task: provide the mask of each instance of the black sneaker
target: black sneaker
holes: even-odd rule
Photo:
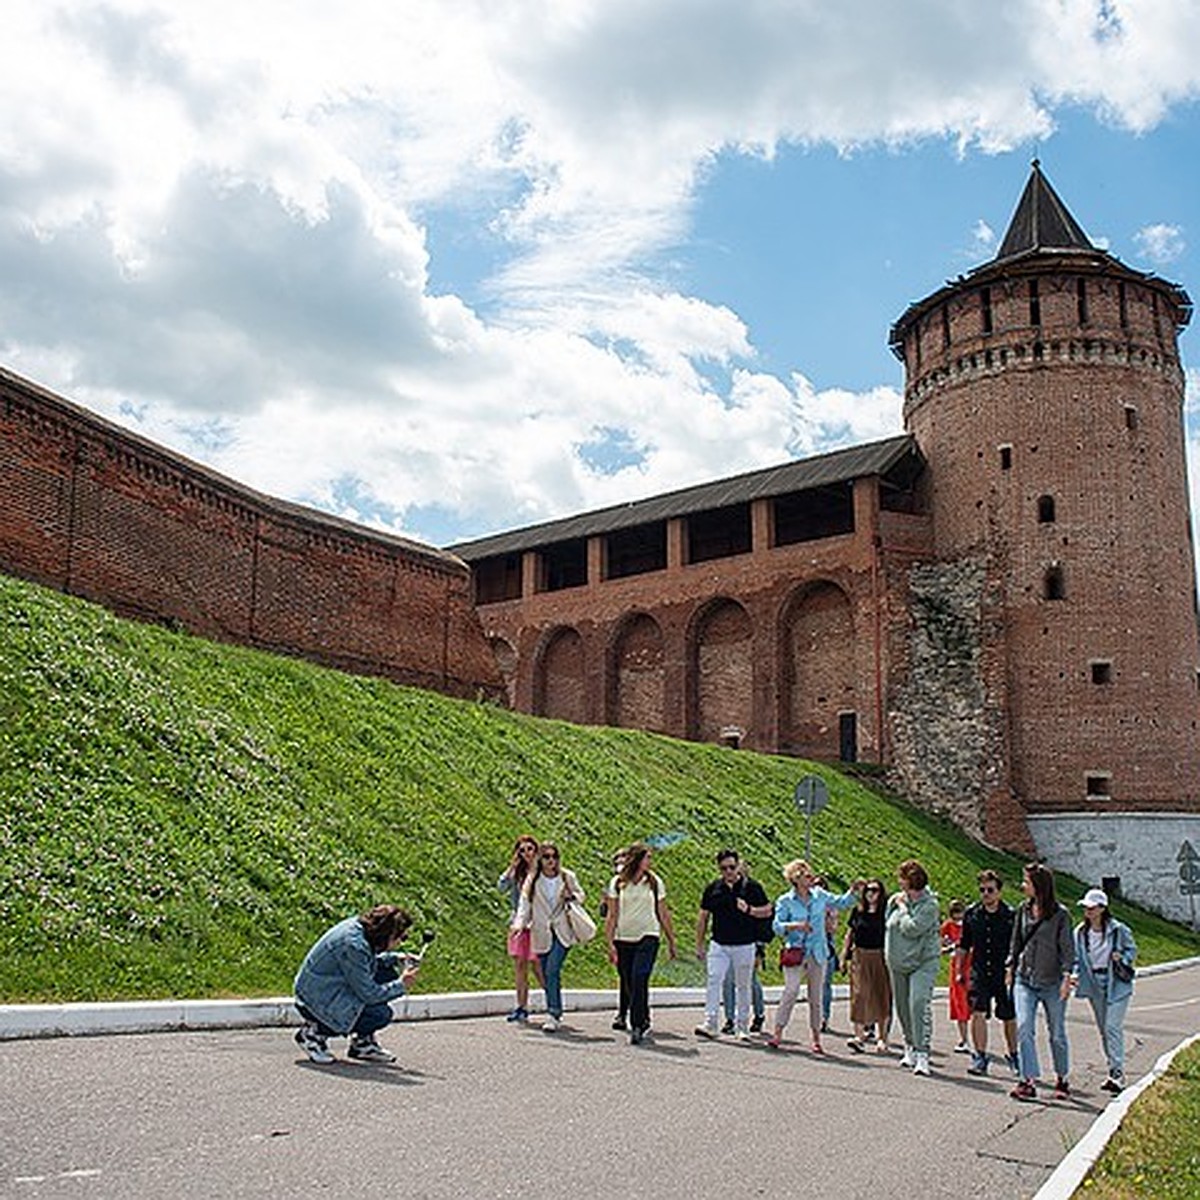
[[[721,1033],[725,1035],[732,1035],[735,1031],[735,1023],[731,1020],[726,1020],[721,1028]]]
[[[1058,1077],[1055,1084],[1054,1095],[1056,1099],[1069,1099],[1071,1095],[1071,1091],[1068,1081],[1065,1077]]]
[[[974,1076],[983,1076],[987,1074],[989,1061],[986,1053],[976,1051],[972,1053],[970,1063],[967,1068],[967,1074]]]
[[[1123,1090],[1124,1086],[1123,1079],[1113,1076],[1109,1076],[1101,1085],[1101,1089],[1115,1096]]]
[[[627,1025],[626,1018],[622,1015],[618,1014],[613,1020],[611,1026],[613,1030],[624,1031],[627,1029]]]
[[[322,1065],[327,1065],[335,1061],[334,1055],[329,1051],[326,1038],[319,1034],[315,1025],[310,1022],[298,1028],[293,1039],[302,1047],[312,1062]]]
[[[392,1063],[396,1061],[396,1056],[379,1045],[374,1036],[352,1035],[347,1053],[350,1058],[369,1062],[382,1063]]]
[[[765,1016],[755,1016],[751,1021],[749,1028],[752,1033],[758,1033],[762,1031],[764,1024]]]

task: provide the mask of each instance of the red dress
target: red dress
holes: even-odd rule
[[[970,1019],[970,1006],[967,983],[970,976],[970,951],[967,956],[958,964],[952,956],[949,983],[949,1018],[954,1021],[966,1021]],[[943,948],[951,947],[956,948],[960,942],[962,930],[962,922],[948,919],[940,926],[940,931]],[[962,982],[958,982],[960,971]]]

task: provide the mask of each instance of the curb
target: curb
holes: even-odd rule
[[[1068,1154],[1034,1196],[1032,1200],[1071,1200],[1103,1152],[1137,1098],[1165,1074],[1178,1054],[1200,1040],[1200,1033],[1189,1037],[1159,1058],[1150,1072],[1116,1097],[1096,1119],[1083,1137]]]
[[[228,1000],[172,1000],[96,1003],[0,1005],[0,1042],[21,1039],[136,1033],[193,1031],[288,1026],[301,1024],[291,996]],[[508,1014],[512,1005],[512,989],[498,991],[414,994],[398,998],[392,1006],[398,1020],[450,1019]],[[564,990],[564,1007],[569,1011],[599,1011],[617,1006],[615,989],[575,990]],[[702,1007],[706,998],[704,987],[651,988],[651,1003],[663,1008]],[[1148,977],[1200,965],[1200,956],[1138,968],[1137,977]],[[766,1001],[777,1004],[782,988],[777,985],[764,988]],[[838,984],[832,989],[835,1000],[848,998],[848,985]],[[944,997],[946,988],[936,988],[935,997]]]

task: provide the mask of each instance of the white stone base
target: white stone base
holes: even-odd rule
[[[1041,859],[1054,868],[1069,872],[1092,886],[1100,886],[1103,877],[1120,877],[1121,895],[1171,919],[1200,928],[1200,895],[1188,896],[1182,891],[1179,854],[1185,840],[1200,854],[1200,814],[1081,812],[1027,817],[1027,823]]]

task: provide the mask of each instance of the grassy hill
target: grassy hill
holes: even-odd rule
[[[440,934],[422,977],[424,991],[506,986],[512,977],[504,951],[505,902],[494,886],[516,834],[527,830],[558,842],[594,902],[602,888],[613,848],[634,838],[659,837],[666,843],[656,856],[689,958],[699,891],[712,874],[712,855],[723,843],[740,847],[772,895],[784,890],[778,868],[804,849],[804,823],[791,802],[797,778],[814,769],[827,779],[833,800],[814,823],[814,861],[837,882],[872,873],[890,881],[899,860],[919,856],[943,899],[973,893],[975,871],[987,864],[1019,879],[1019,862],[979,847],[954,829],[823,767],[626,731],[582,728],[508,713],[121,620],[92,605],[0,576],[0,1002],[286,993],[306,946],[330,922],[377,902],[399,901]],[[1200,938],[1133,908],[1118,907],[1134,926],[1147,961],[1200,952]],[[567,986],[610,985],[613,977],[598,942],[573,954],[566,971]],[[686,960],[659,972],[663,982],[698,982],[700,965]],[[1064,880],[1064,899],[1077,899],[1083,886]]]

